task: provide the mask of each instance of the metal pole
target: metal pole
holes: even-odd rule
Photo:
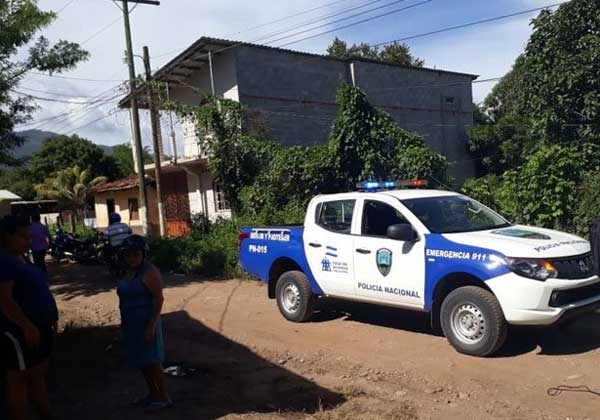
[[[215,95],[215,88],[213,70],[212,57],[212,53],[210,50],[208,53],[209,63],[210,79],[211,85],[211,89],[212,95]]]
[[[161,161],[162,157],[160,152],[161,148],[159,143],[160,123],[158,116],[158,112],[156,108],[154,90],[153,86],[149,86],[148,91],[148,97],[150,114],[153,140],[155,173],[156,183],[156,190],[158,209],[160,236],[164,237],[166,233],[165,227],[164,208],[162,195],[161,178]],[[143,46],[143,56],[146,78],[147,83],[151,83],[152,79],[148,46]]]
[[[136,79],[134,63],[128,5],[128,0],[122,0],[123,15],[125,26],[125,30],[127,53],[127,59],[129,71],[129,80],[131,100],[133,129],[134,134],[135,158],[138,169],[139,195],[140,203],[140,217],[142,222],[143,234],[147,236],[149,232],[148,205],[142,151],[142,144],[141,140],[139,115],[137,99]]]

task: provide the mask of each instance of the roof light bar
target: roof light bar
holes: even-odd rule
[[[386,190],[402,188],[419,188],[426,187],[428,184],[427,180],[416,179],[414,180],[390,181],[366,181],[358,183],[357,187],[359,191],[371,191]]]

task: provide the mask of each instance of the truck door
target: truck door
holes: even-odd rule
[[[354,279],[357,296],[367,300],[384,301],[406,306],[422,308],[424,304],[425,271],[424,242],[422,238],[412,242],[405,242],[387,238],[387,231],[388,227],[395,224],[409,224],[402,211],[402,205],[393,197],[376,198],[366,198],[362,200],[360,212],[360,233],[354,236]]]
[[[356,199],[338,199],[336,200],[319,202],[314,210],[314,214],[307,215],[303,239],[305,252],[310,268],[315,279],[321,288],[327,295],[336,296],[354,296],[355,291],[353,277],[353,261],[352,230]]]

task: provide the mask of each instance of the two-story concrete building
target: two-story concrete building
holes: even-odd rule
[[[258,133],[287,145],[308,145],[326,142],[337,111],[335,99],[338,86],[342,83],[353,85],[364,91],[372,104],[385,110],[405,129],[422,135],[429,146],[446,156],[451,163],[450,175],[460,181],[474,174],[474,166],[467,153],[467,130],[473,124],[472,82],[478,76],[436,69],[408,67],[360,59],[343,60],[325,56],[245,43],[202,37],[155,73],[155,79],[167,83],[171,101],[198,105],[207,93],[240,102],[244,105],[245,113],[242,129],[248,133]],[[212,219],[229,216],[229,210],[220,188],[207,169],[207,156],[202,154],[195,128],[190,122],[183,122],[183,150],[177,151],[179,162],[163,162],[165,173],[178,180],[174,183],[182,195],[185,190],[189,209],[171,212],[172,219],[185,218],[186,214],[203,213]],[[153,172],[153,164],[145,168],[149,175]],[[120,104],[127,106],[129,101],[126,97]]]

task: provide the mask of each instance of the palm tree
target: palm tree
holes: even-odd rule
[[[58,171],[51,176],[45,179],[43,183],[35,186],[35,190],[40,198],[51,199],[57,200],[65,207],[76,211],[79,216],[83,216],[85,208],[91,188],[107,181],[107,177],[101,176],[93,178],[90,170],[82,170],[78,166],[74,166]]]

